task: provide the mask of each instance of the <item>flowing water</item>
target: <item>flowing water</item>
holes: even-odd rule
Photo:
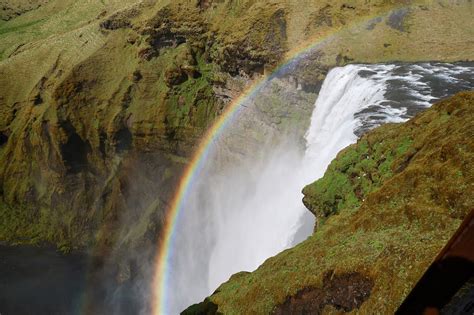
[[[311,124],[306,134],[306,150],[302,150],[290,139],[261,146],[257,152],[252,152],[235,161],[225,156],[232,153],[219,151],[208,158],[206,168],[200,175],[199,182],[195,183],[180,216],[171,267],[171,281],[167,290],[168,311],[173,315],[191,304],[198,302],[211,293],[234,273],[241,271],[253,271],[268,258],[304,239],[311,234],[314,220],[302,204],[301,189],[307,184],[323,176],[328,165],[341,149],[354,142],[366,131],[384,123],[405,121],[437,100],[463,90],[473,89],[474,85],[473,64],[453,64],[425,63],[418,64],[349,65],[331,70],[324,81],[311,118]],[[217,167],[221,160],[234,161],[223,167]],[[239,134],[224,135],[239,142]],[[245,106],[251,108],[252,103]]]
[[[457,92],[474,88],[474,64],[453,64],[425,63],[419,64],[351,65],[331,70],[327,76],[314,107],[304,149],[289,135],[278,141],[263,142],[258,148],[235,153],[235,148],[244,147],[242,135],[229,127],[222,136],[233,144],[233,150],[223,150],[220,142],[216,143],[217,150],[208,158],[198,181],[193,184],[177,226],[177,238],[172,245],[171,272],[166,295],[169,314],[177,314],[189,305],[200,301],[236,272],[255,270],[265,259],[309,237],[315,220],[303,206],[301,190],[304,186],[322,176],[328,165],[341,149],[356,141],[361,134],[383,123],[404,121],[439,99]],[[87,269],[87,256],[59,256],[54,250],[29,247],[8,248],[0,246],[0,314],[78,314],[87,288],[98,284],[90,279]],[[132,290],[125,287],[120,289],[124,297],[129,297]],[[98,300],[104,299],[100,293],[90,293]],[[131,303],[128,298],[122,298],[124,307]],[[248,110],[252,110],[252,104],[245,104]],[[288,104],[289,111],[294,104]]]

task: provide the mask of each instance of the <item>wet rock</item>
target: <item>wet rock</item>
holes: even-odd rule
[[[116,281],[119,283],[123,283],[130,280],[132,276],[131,267],[129,263],[123,262],[124,263],[120,263],[117,268],[118,269],[116,275]]]

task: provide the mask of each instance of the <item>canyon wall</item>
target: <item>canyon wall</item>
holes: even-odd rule
[[[322,81],[331,67],[354,62],[368,62],[438,60],[449,61],[472,60],[473,4],[469,1],[353,1],[349,4],[344,1],[152,1],[96,1],[50,1],[34,2],[0,1],[0,90],[0,242],[7,244],[51,244],[63,251],[87,251],[100,258],[115,255],[128,258],[118,260],[117,279],[133,278],[138,260],[136,253],[151,255],[162,224],[167,203],[180,175],[202,134],[229,103],[252,81],[270,73],[286,58],[292,56],[292,49],[306,43],[319,43],[281,76],[259,97],[264,110],[245,119],[266,125],[276,134],[294,125],[308,125],[311,108]],[[300,102],[302,107],[289,116],[280,112],[289,102]],[[263,140],[249,132],[243,135],[251,145]]]

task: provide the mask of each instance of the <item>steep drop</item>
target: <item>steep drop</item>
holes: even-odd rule
[[[317,206],[315,214],[324,209],[326,219],[306,241],[267,260],[255,272],[235,275],[202,303],[188,308],[184,315],[201,314],[199,310],[208,310],[208,314],[279,314],[291,312],[311,314],[330,314],[350,311],[361,314],[393,314],[420,278],[474,207],[474,170],[471,166],[474,162],[474,91],[460,93],[441,101],[409,121],[401,124],[387,124],[365,133],[357,143],[346,148],[332,161],[323,178],[305,187],[303,194]],[[417,300],[417,304],[439,308],[448,301],[435,293]],[[453,254],[447,256],[446,266],[455,266],[462,272],[466,265]],[[461,307],[466,305],[457,297],[451,300]],[[459,279],[456,271],[451,278]]]
[[[309,236],[312,230],[313,219],[301,203],[301,189],[304,185],[321,177],[330,162],[342,148],[356,141],[359,135],[370,129],[383,123],[404,121],[420,110],[429,106],[434,100],[473,86],[472,65],[419,64],[415,65],[352,65],[333,69],[327,76],[315,105],[309,129],[306,136],[307,148],[303,153],[291,139],[262,146],[259,151],[243,156],[236,162],[220,167],[214,167],[227,158],[225,152],[216,153],[208,158],[205,170],[201,173],[199,182],[194,184],[178,224],[177,239],[173,245],[175,249],[172,259],[171,282],[168,289],[167,299],[169,313],[177,313],[188,305],[198,301],[213,291],[233,274],[242,270],[251,271],[256,269],[263,261]]]

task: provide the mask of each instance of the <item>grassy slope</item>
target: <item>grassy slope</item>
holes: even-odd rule
[[[268,314],[288,297],[305,287],[321,287],[324,274],[329,271],[337,275],[358,272],[374,280],[374,286],[369,298],[360,308],[359,313],[393,313],[416,282],[474,205],[474,171],[472,167],[474,160],[474,92],[466,92],[441,102],[404,124],[390,124],[375,129],[341,152],[332,163],[323,178],[305,188],[304,192],[307,203],[313,207],[313,211],[324,216],[324,222],[308,240],[269,259],[254,272],[237,274],[224,284],[209,299],[219,306],[218,311],[227,314]]]
[[[303,60],[298,68],[298,77],[311,82],[322,78],[326,72],[320,69],[348,63],[369,63],[403,61],[427,61],[436,60],[451,61],[470,60],[474,58],[472,49],[474,34],[474,21],[470,18],[474,13],[474,5],[466,1],[461,1],[455,4],[444,1],[435,2],[417,1],[381,1],[369,4],[365,4],[358,1],[351,4],[351,8],[341,9],[341,3],[331,3],[329,10],[321,3],[322,8],[315,12],[306,14],[298,12],[296,20],[303,20],[300,15],[309,16],[305,29],[295,26],[289,26],[296,29],[292,32],[306,34],[306,38],[314,38],[316,43],[318,38],[330,35],[309,57],[311,61]]]
[[[36,9],[25,13],[16,18],[0,24],[0,51],[4,51],[4,58],[11,54],[19,45],[40,41],[52,36],[56,36],[67,33],[91,23],[102,12],[108,10],[114,11],[127,5],[126,1],[113,0],[105,1],[67,1],[49,1],[42,6]]]

